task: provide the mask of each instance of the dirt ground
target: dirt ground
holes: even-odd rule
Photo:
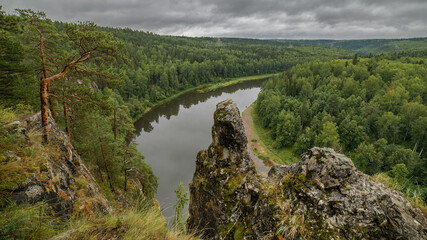
[[[242,118],[245,130],[246,135],[248,139],[248,150],[250,155],[252,159],[255,163],[257,170],[260,172],[268,173],[268,172],[271,167],[273,163],[271,161],[269,162],[265,162],[254,154],[253,149],[255,148],[259,151],[261,155],[267,155],[265,149],[260,142],[260,140],[257,134],[256,133],[251,115],[252,106],[247,107],[243,112],[243,116]],[[252,141],[254,139],[257,141]]]

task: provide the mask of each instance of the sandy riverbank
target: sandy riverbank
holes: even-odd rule
[[[256,156],[253,150],[253,149],[257,149],[261,155],[266,155],[266,153],[265,149],[260,142],[260,140],[255,130],[252,117],[251,116],[252,106],[247,107],[242,113],[242,118],[245,130],[246,135],[248,140],[248,151],[250,155],[250,156],[254,162],[257,169],[260,174],[265,175],[267,174],[271,167],[272,166],[276,164],[270,160],[265,161]]]

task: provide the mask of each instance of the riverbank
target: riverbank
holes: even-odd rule
[[[263,147],[259,138],[255,131],[253,122],[250,113],[252,109],[251,105],[242,112],[242,118],[246,135],[248,140],[248,151],[251,158],[254,162],[257,170],[259,174],[266,176],[271,167],[277,163],[272,161],[268,158],[263,156],[267,155],[265,152],[265,148]]]
[[[146,114],[152,109],[158,106],[162,105],[171,101],[189,92],[196,91],[199,93],[204,93],[216,90],[222,88],[230,86],[236,84],[248,81],[251,81],[265,79],[281,74],[279,73],[274,73],[272,74],[268,74],[248,76],[244,77],[234,78],[229,79],[229,81],[214,83],[205,84],[190,88],[182,91],[178,93],[172,95],[158,102],[157,102],[147,109],[144,113],[138,115],[132,120],[135,122]]]
[[[264,162],[264,164],[268,166],[272,166],[276,164],[290,164],[294,163],[298,161],[298,157],[293,154],[290,148],[275,149],[271,148],[273,141],[270,136],[270,131],[262,127],[259,120],[257,116],[253,110],[253,104],[245,109],[242,114],[245,130],[248,140],[248,144],[251,152]]]
[[[271,77],[279,75],[281,73],[273,73],[275,74],[270,74],[258,75],[235,78],[232,78],[228,81],[212,84],[210,86],[204,87],[198,89],[197,92],[202,93],[203,93],[216,90],[217,89],[233,85],[234,84],[235,84],[247,81],[256,80],[266,79]]]

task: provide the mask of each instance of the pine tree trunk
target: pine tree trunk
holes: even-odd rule
[[[111,189],[114,193],[114,188],[112,184],[112,180],[110,174],[108,166],[108,163],[106,159],[105,152],[101,137],[99,136],[99,141],[101,150],[102,158],[103,156],[104,165],[109,183]],[[97,127],[97,131],[99,135],[99,126],[98,123],[96,123]]]
[[[67,106],[65,100],[65,94],[66,90],[65,83],[65,78],[64,76],[63,87],[63,92],[62,96],[63,108],[65,124],[66,128],[66,132],[69,138],[70,143],[72,144],[72,139],[70,130],[68,120],[68,111]],[[52,105],[51,106],[52,108]]]
[[[57,115],[55,108],[55,104],[52,97],[49,97],[48,99],[51,113],[53,118],[56,119]],[[47,84],[47,90],[49,94],[51,91],[50,84]],[[44,77],[47,78],[47,77],[48,76]]]
[[[67,106],[64,100],[63,103],[63,107],[64,115],[66,130],[66,132],[69,138],[70,143],[72,144],[72,138],[69,126],[68,119],[68,113]]]
[[[40,84],[40,90],[41,110],[41,115],[43,134],[43,141],[44,143],[48,143],[49,135],[48,108],[48,101],[47,82],[46,82],[42,80]]]
[[[116,118],[117,106],[114,110],[114,140],[116,140],[117,135],[117,131]]]
[[[124,158],[124,178],[125,176],[124,185],[124,190],[126,193],[127,189],[127,169],[126,162],[126,158]]]
[[[114,192],[114,188],[112,184],[112,180],[110,176],[109,168],[108,167],[108,163],[106,159],[104,148],[101,140],[101,137],[99,137],[100,146],[103,159],[106,171],[108,182],[109,180],[109,184],[112,191]]]

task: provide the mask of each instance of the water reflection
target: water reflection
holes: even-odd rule
[[[260,87],[265,80],[256,80],[233,85],[207,93],[189,92],[180,96],[172,101],[166,103],[155,107],[144,115],[138,120],[135,123],[136,132],[138,137],[142,132],[151,132],[153,129],[152,122],[158,123],[160,117],[165,117],[169,120],[173,116],[177,116],[182,105],[186,109],[187,109],[194,105],[204,102],[211,98],[220,96],[224,93],[233,93],[239,90],[245,90]],[[242,112],[245,109],[241,109]]]
[[[223,100],[229,99],[233,99],[241,111],[255,101],[261,89],[260,87],[265,80],[257,80],[234,85],[211,92],[205,93],[189,92],[179,97],[172,101],[154,108],[135,123],[137,134],[135,140],[138,144],[138,150],[145,156],[145,160],[152,168],[155,175],[159,177],[158,181],[159,185],[156,197],[164,211],[162,212],[167,218],[173,216],[174,212],[172,207],[176,200],[174,191],[180,182],[184,184],[188,191],[188,184],[191,180],[195,169],[195,159],[198,151],[207,148],[211,142],[211,128],[213,124],[213,115],[217,103]]]

